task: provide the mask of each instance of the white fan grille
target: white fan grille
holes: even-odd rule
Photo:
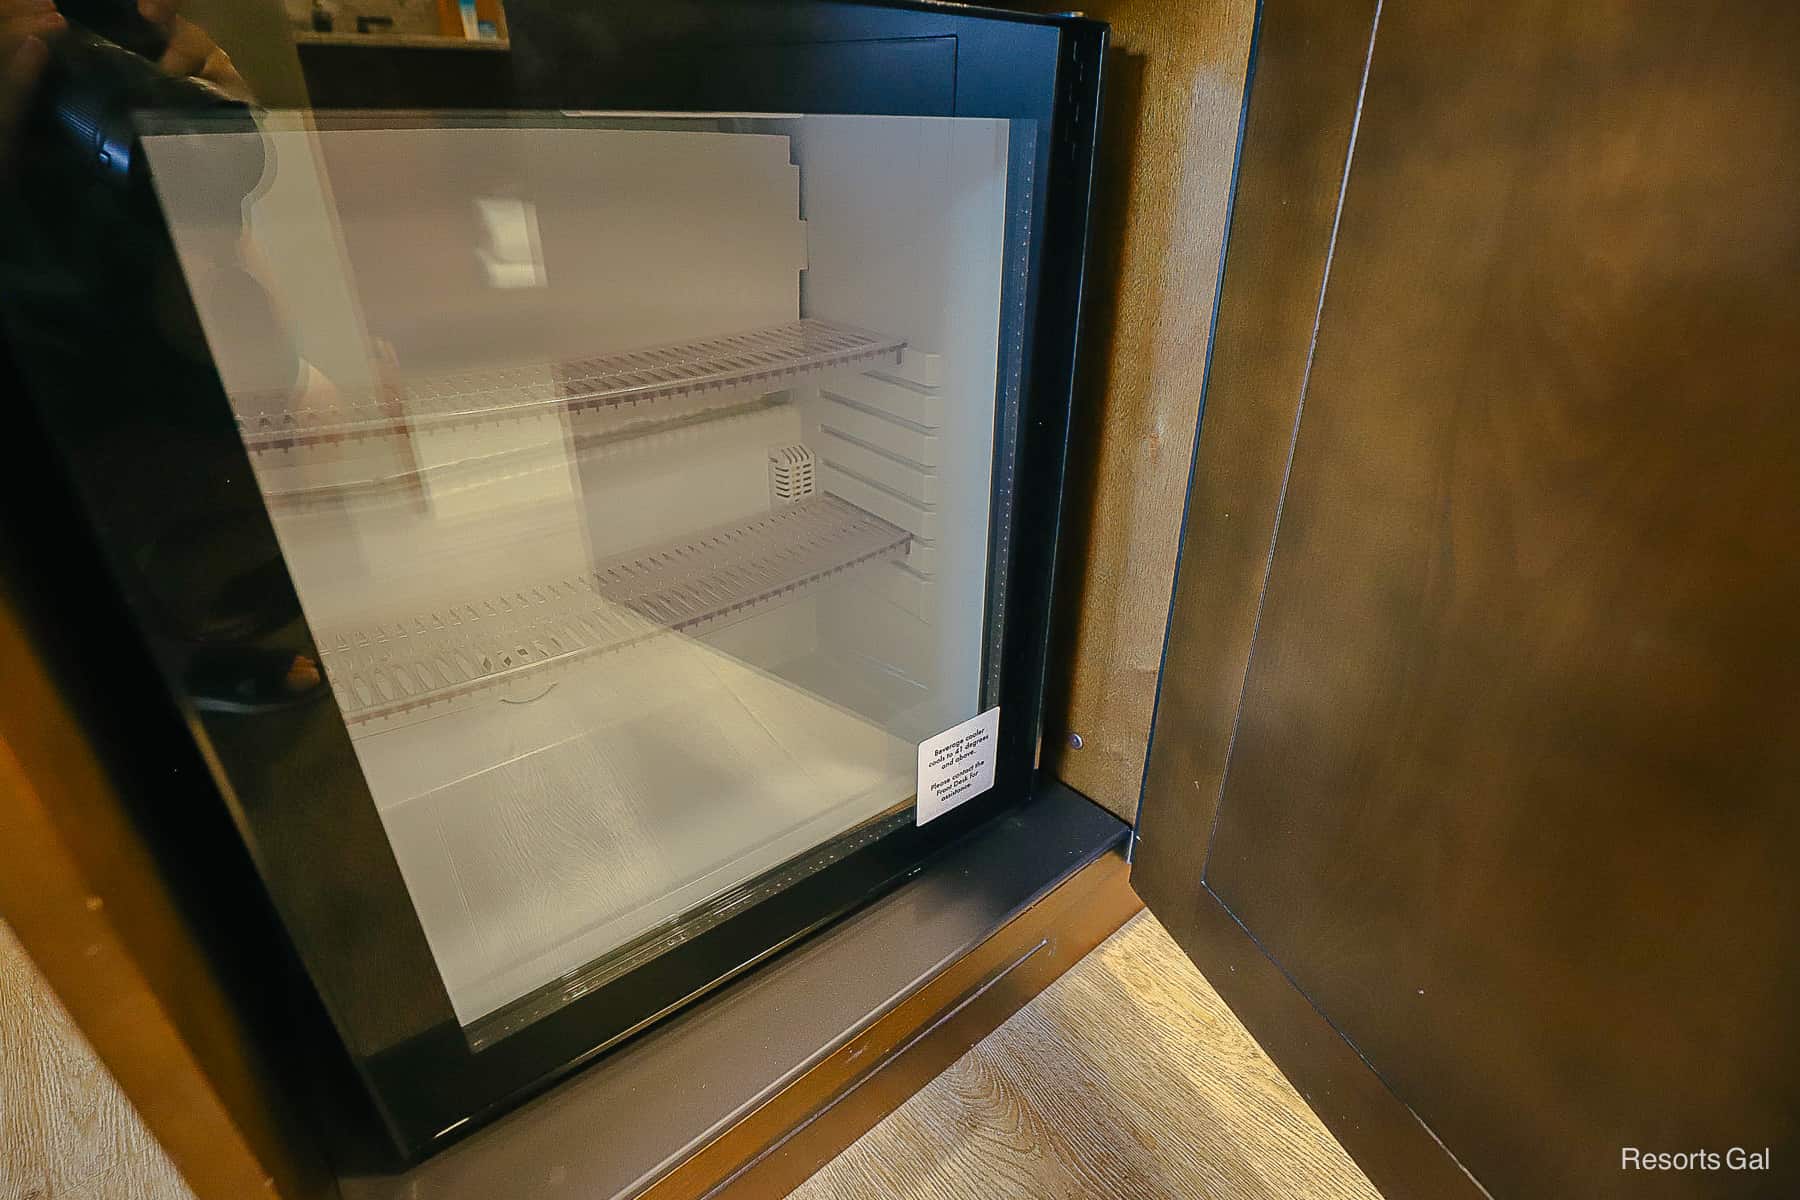
[[[814,494],[816,487],[816,459],[812,451],[803,444],[795,443],[772,448],[769,452],[769,476],[771,504],[775,506],[793,504]]]

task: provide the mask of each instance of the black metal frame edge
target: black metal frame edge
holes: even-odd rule
[[[1038,291],[1028,322],[1034,340],[1024,388],[1035,402],[1026,408],[1019,432],[1018,480],[1031,480],[1032,486],[1016,486],[1011,535],[1013,582],[1009,604],[1024,598],[1024,621],[1011,621],[1003,650],[1003,688],[1035,696],[1030,723],[1009,722],[1002,711],[1003,754],[1036,760],[1051,639],[1058,550],[1062,531],[1071,415],[1076,398],[1078,349],[1085,292],[1091,206],[1108,26],[1082,18],[1068,18],[1063,24],[1057,71],[1055,107],[1042,229],[1033,240]]]

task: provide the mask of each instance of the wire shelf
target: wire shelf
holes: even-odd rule
[[[620,556],[583,575],[526,586],[484,598],[458,602],[402,620],[320,632],[315,642],[344,719],[352,728],[453,703],[481,691],[522,681],[601,653],[624,648],[668,631],[689,631],[782,599],[867,563],[905,557],[913,535],[835,496],[822,494],[738,524],[714,528],[681,541]]]
[[[722,404],[736,403],[747,388],[765,393],[787,388],[820,371],[898,364],[905,341],[817,319],[805,320],[738,334],[567,361],[417,377],[400,381],[391,391],[344,394],[329,405],[294,406],[288,393],[261,393],[233,397],[240,434],[249,450],[259,453],[366,438],[395,436],[414,430],[509,420],[551,412],[583,412],[643,404],[683,396],[717,394]]]
[[[635,440],[676,435],[685,430],[767,411],[787,401],[777,393],[735,403],[690,406],[678,403],[654,407],[655,417],[625,413],[590,428],[567,432],[560,440],[477,455],[441,463],[294,487],[264,484],[263,499],[272,514],[288,516],[333,512],[349,506],[362,510],[384,506],[421,504],[426,496],[495,486],[548,473],[567,473],[571,460],[582,461]]]

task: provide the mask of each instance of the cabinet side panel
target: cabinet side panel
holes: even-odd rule
[[[1800,1039],[1793,1026],[1800,758],[1800,504],[1800,353],[1800,82],[1800,15],[1789,6],[1731,6],[1706,15],[1517,0],[1475,11],[1388,2],[1382,8],[1275,550],[1204,881],[1392,1087],[1496,1196],[1794,1195],[1800,1182]],[[1625,1151],[1727,1151],[1774,1147],[1768,1167],[1645,1171]]]
[[[1083,372],[1070,439],[1069,495],[1045,723],[1045,762],[1058,776],[1129,822],[1136,817],[1214,309],[1255,5],[1251,0],[1173,6],[1148,0],[1099,0],[1086,14],[1112,25],[1095,193]],[[1068,733],[1080,733],[1082,749],[1068,749]]]

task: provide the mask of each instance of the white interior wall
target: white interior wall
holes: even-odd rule
[[[319,134],[320,154],[331,180],[348,261],[371,333],[393,344],[402,370],[416,372],[520,362],[548,362],[742,331],[796,319],[800,271],[806,266],[806,234],[799,216],[797,174],[786,137],[770,134],[507,126],[493,129],[346,130]],[[479,252],[495,241],[476,204],[478,198],[512,198],[534,211],[544,273],[541,286],[493,287]]]
[[[787,138],[771,135],[504,126],[495,129],[338,130],[317,135],[318,156],[329,175],[344,254],[371,336],[392,347],[397,369],[407,375],[517,363],[548,364],[779,324],[796,319],[805,244]],[[755,513],[767,503],[759,456],[742,452],[744,441],[797,437],[793,416],[769,409],[750,421],[723,422],[626,443],[583,459],[578,467],[432,498],[422,514],[388,512],[357,532],[364,562],[380,565],[333,595],[379,594],[384,606],[457,585],[445,572],[460,573],[464,587],[478,587],[494,569],[510,580],[580,574],[587,562]],[[605,422],[607,417],[553,415],[504,424],[413,435],[413,453],[420,464],[558,444]],[[495,254],[517,255],[483,214],[497,197],[516,202],[531,218],[529,254],[538,260],[527,286],[500,286],[489,266]],[[463,537],[483,517],[517,516],[529,508],[530,536],[477,552]]]
[[[846,404],[812,393],[805,404],[808,437],[819,442],[821,485],[919,535],[906,566],[881,567],[820,600],[820,637],[829,653],[899,673],[922,685],[919,703],[889,726],[914,741],[973,715],[979,702],[1005,220],[1008,124],[999,120],[808,116],[796,122],[794,140],[809,240],[809,263],[802,290],[804,313],[906,337],[909,361],[835,388]],[[826,423],[853,434],[861,445],[819,435]]]

